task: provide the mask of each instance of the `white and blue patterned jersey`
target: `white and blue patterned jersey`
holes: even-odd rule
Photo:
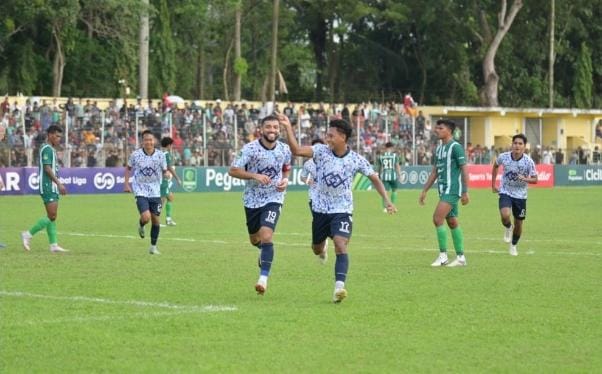
[[[163,177],[163,173],[167,170],[167,164],[164,152],[157,149],[151,155],[147,155],[142,147],[131,154],[127,165],[133,170],[133,180],[132,184],[134,195],[151,198],[156,197],[160,197],[160,188]]]
[[[534,162],[526,153],[518,160],[512,160],[512,152],[504,152],[497,157],[495,164],[499,166],[503,166],[503,171],[499,191],[500,194],[505,194],[511,197],[521,199],[527,199],[527,182],[519,180],[517,176],[521,175],[525,177],[532,177],[537,175]]]
[[[245,145],[232,163],[232,167],[243,169],[248,172],[265,175],[271,178],[271,183],[264,185],[259,183],[255,180],[246,180],[243,196],[244,206],[248,208],[258,208],[264,206],[269,203],[278,203],[282,204],[284,200],[285,191],[281,192],[276,189],[283,176],[283,168],[289,168],[291,163],[292,154],[288,145],[278,141],[273,149],[266,148],[258,139]]]
[[[316,189],[315,198],[312,198],[312,210],[319,213],[352,213],[353,209],[352,184],[356,173],[359,172],[366,176],[370,176],[376,173],[368,161],[364,157],[349,149],[342,157],[336,156],[333,152],[327,145],[321,144],[315,144],[313,147],[313,159],[316,165]]]
[[[317,189],[317,186],[315,182],[316,178],[316,166],[314,160],[310,159],[305,162],[301,171],[301,176],[305,181],[309,176],[313,182],[309,186],[309,198],[312,202],[315,198],[316,193]]]

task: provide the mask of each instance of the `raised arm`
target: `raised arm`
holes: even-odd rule
[[[300,146],[297,141],[291,124],[287,116],[280,114],[278,117],[280,125],[285,129],[287,135],[289,146],[293,155],[297,156],[301,156],[311,158],[313,157],[313,148],[310,146]]]

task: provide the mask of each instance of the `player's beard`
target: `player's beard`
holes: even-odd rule
[[[263,140],[270,144],[274,143],[278,138],[278,135],[276,134],[262,134],[262,138],[265,139]],[[272,135],[273,137],[273,139],[268,138],[269,135]]]

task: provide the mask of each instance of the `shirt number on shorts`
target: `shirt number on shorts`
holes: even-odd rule
[[[526,213],[525,209],[522,209],[519,215],[520,218],[525,217]]]
[[[350,223],[348,222],[340,222],[341,226],[339,230],[340,232],[349,233],[349,227]]]
[[[273,211],[268,211],[268,215],[266,219],[266,223],[267,222],[274,224],[277,216],[277,212]]]

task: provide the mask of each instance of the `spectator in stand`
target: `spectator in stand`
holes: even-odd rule
[[[601,154],[599,150],[599,146],[595,146],[594,150],[592,154],[592,163],[595,164],[600,164],[601,162]]]
[[[560,148],[555,152],[554,156],[555,160],[555,163],[560,165],[564,163],[564,155],[561,149]]]
[[[580,146],[577,149],[578,160],[578,164],[585,165],[588,163],[588,156],[589,156],[584,149]]]
[[[543,152],[542,163],[545,164],[553,164],[553,151],[548,148],[550,147],[545,147]]]
[[[408,92],[404,97],[404,111],[408,116],[415,117],[416,115],[416,104],[411,94],[411,93]]]
[[[10,112],[10,105],[8,95],[7,97],[6,95],[4,100],[0,105],[0,114],[2,115],[9,114]]]

